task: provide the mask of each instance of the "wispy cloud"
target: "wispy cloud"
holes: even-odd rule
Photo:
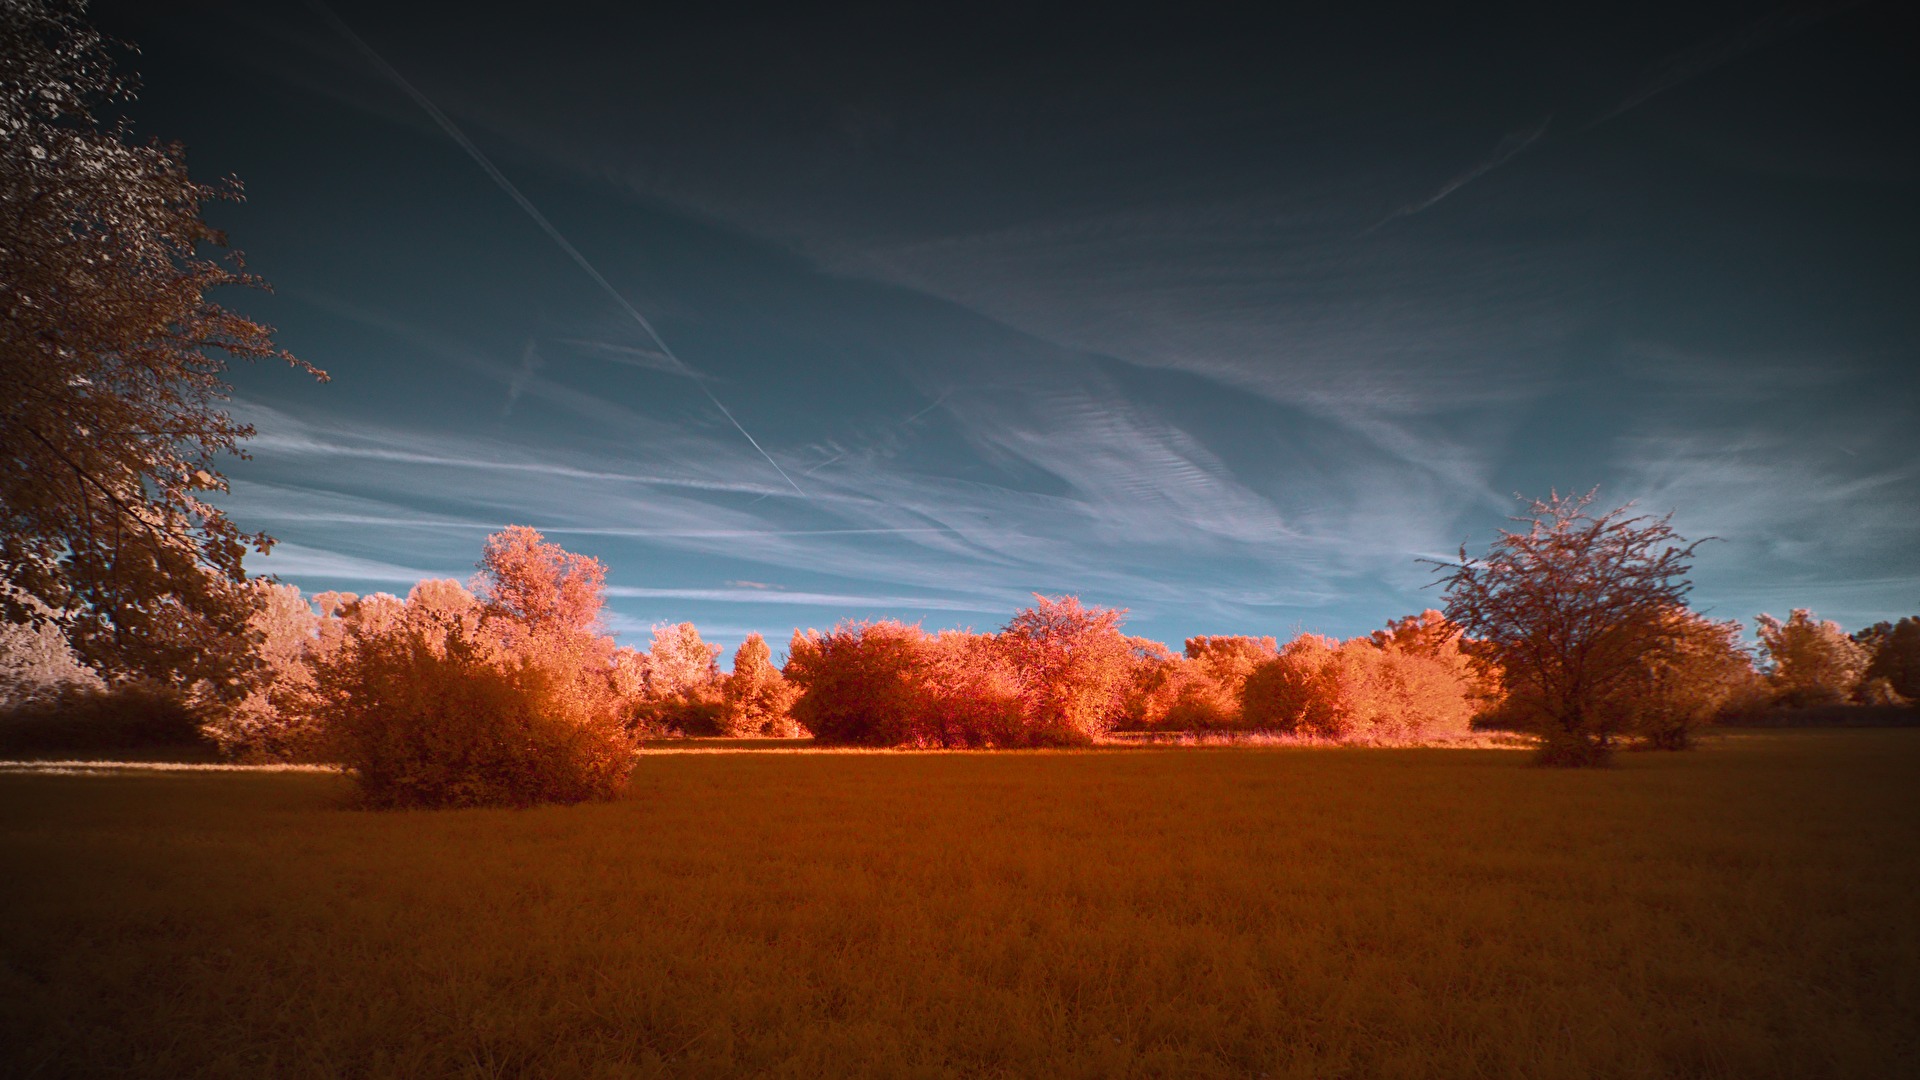
[[[946,611],[1004,613],[1008,611],[1007,605],[929,596],[899,596],[777,591],[749,588],[700,589],[696,588],[660,588],[613,586],[608,588],[608,595],[621,598],[702,600],[726,603],[765,604],[829,608],[841,611],[885,609],[916,611]]]
[[[276,545],[269,556],[251,556],[248,561],[250,572],[292,578],[353,581],[411,585],[424,579],[467,576],[465,570],[429,570],[403,566],[381,560],[364,558],[283,542]]]

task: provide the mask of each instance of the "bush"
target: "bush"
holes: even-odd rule
[[[1864,704],[1893,704],[1920,699],[1920,617],[1906,617],[1892,623],[1881,622],[1854,635],[1853,639],[1867,651],[1870,658],[1858,696]]]
[[[545,802],[572,803],[616,796],[628,780],[635,748],[607,681],[553,656],[506,654],[490,643],[450,629],[439,637],[418,628],[403,628],[356,638],[317,664],[318,709],[340,762],[355,772],[366,802],[377,807],[527,806]]]
[[[794,634],[784,677],[800,691],[790,712],[796,721],[821,742],[844,745],[887,746],[916,743],[915,715],[921,707],[925,636],[919,627],[886,620],[873,623],[842,623],[829,633]]]
[[[1406,644],[1392,638],[1356,638],[1343,643],[1316,635],[1302,635],[1248,675],[1241,694],[1241,725],[1248,728],[1344,740],[1403,741],[1466,734],[1475,712],[1474,688],[1462,661],[1442,647],[1423,638]]]
[[[106,686],[68,686],[18,702],[0,711],[0,751],[11,753],[90,752],[193,747],[205,745],[199,729],[206,717],[202,707],[180,691],[160,683],[135,681]]]
[[[1042,601],[1040,606],[1017,617],[1001,635],[948,631],[932,637],[917,627],[896,622],[842,623],[829,633],[796,634],[790,648],[785,677],[798,692],[790,714],[819,741],[841,745],[1010,748],[1081,745],[1106,731],[1120,711],[1133,647],[1114,629],[1119,613],[1080,608],[1076,601]]]

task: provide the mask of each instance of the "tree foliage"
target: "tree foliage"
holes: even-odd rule
[[[1457,563],[1441,564],[1448,619],[1476,641],[1474,657],[1502,678],[1510,709],[1542,737],[1542,761],[1553,764],[1586,765],[1601,763],[1628,721],[1616,704],[1659,648],[1655,630],[1672,611],[1684,609],[1692,555],[1698,545],[1676,536],[1667,517],[1634,516],[1626,506],[1598,514],[1588,512],[1596,492],[1532,502],[1522,530],[1504,530],[1482,558],[1471,558],[1463,545]]]
[[[1694,744],[1699,731],[1724,713],[1745,709],[1764,699],[1758,674],[1740,639],[1738,622],[1711,620],[1684,609],[1669,610],[1642,631],[1649,644],[1640,666],[1617,686],[1608,707],[1623,718],[1624,730],[1646,749],[1684,750]]]
[[[721,648],[703,641],[694,623],[656,625],[649,650],[645,654],[624,648],[616,661],[620,672],[620,686],[630,724],[637,733],[706,736],[723,734],[728,718],[725,683],[716,660]]]
[[[270,537],[244,534],[205,496],[227,489],[218,462],[254,432],[225,412],[227,360],[278,357],[325,377],[274,346],[270,329],[209,301],[207,291],[224,285],[262,286],[233,253],[223,262],[202,253],[226,241],[201,218],[204,202],[240,197],[237,183],[208,186],[190,179],[179,144],[135,144],[125,123],[107,125],[95,110],[131,95],[131,78],[115,74],[111,44],[83,21],[81,5],[57,0],[13,0],[0,7],[0,341],[0,553],[0,572],[20,592],[0,594],[0,612],[9,622],[55,622],[84,661],[112,679],[146,674],[178,684],[202,679],[217,689],[233,688],[246,665],[245,628],[250,612],[241,559],[248,548],[266,551]]]
[[[1405,631],[1431,627],[1413,617],[1374,635],[1341,642],[1317,635],[1302,635],[1258,666],[1245,679],[1241,693],[1240,726],[1250,730],[1271,731],[1350,741],[1399,742],[1466,734],[1476,708],[1473,685],[1451,637],[1429,637]]]
[[[322,593],[304,601],[292,586],[262,586],[253,624],[265,663],[245,699],[209,727],[209,732],[232,757],[260,760],[332,760],[348,766],[369,803],[378,806],[526,805],[609,797],[623,788],[636,747],[618,695],[614,643],[599,631],[603,567],[595,560],[565,552],[530,529],[514,528],[489,538],[475,581],[478,595],[452,580],[421,581],[404,600],[387,594]]]
[[[779,669],[772,664],[770,650],[762,635],[751,633],[736,650],[731,673],[724,682],[723,692],[725,705],[723,734],[738,737],[750,736],[791,737],[798,733],[790,714],[793,692]]]
[[[1769,660],[1768,684],[1778,705],[1797,708],[1840,704],[1848,700],[1860,684],[1871,658],[1870,653],[1846,634],[1836,622],[1819,620],[1807,609],[1793,609],[1785,622],[1765,613],[1757,617],[1758,633]]]
[[[821,742],[872,746],[1019,747],[1085,744],[1106,733],[1122,712],[1135,662],[1135,642],[1118,631],[1123,612],[1083,606],[1075,597],[1036,597],[1036,605],[1019,613],[996,635],[953,630],[930,636],[917,626],[894,622],[842,623],[832,631],[796,633],[790,646],[785,675],[798,692],[791,715]]]
[[[1898,704],[1920,700],[1920,617],[1905,617],[1895,622],[1880,622],[1854,635],[1855,642],[1868,652],[1870,659],[1862,685],[1863,692],[1870,686],[1881,701],[1871,703]]]

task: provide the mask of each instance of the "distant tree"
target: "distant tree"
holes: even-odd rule
[[[1641,672],[1658,643],[1647,630],[1683,605],[1690,585],[1685,577],[1698,542],[1688,543],[1673,532],[1669,517],[1631,516],[1627,506],[1596,515],[1587,512],[1596,492],[1578,496],[1551,495],[1546,501],[1533,501],[1523,531],[1503,530],[1483,558],[1470,558],[1462,545],[1458,562],[1441,564],[1446,617],[1477,641],[1475,659],[1503,678],[1509,709],[1542,738],[1541,760],[1547,764],[1580,766],[1604,763],[1627,718],[1610,704]]]
[[[620,677],[626,686],[627,713],[636,731],[651,734],[666,733],[701,736],[721,735],[728,718],[724,681],[717,663],[719,647],[704,642],[692,622],[655,626],[650,649],[644,654],[636,653],[620,662],[628,671]]]
[[[126,124],[105,125],[94,110],[131,95],[132,77],[115,74],[111,44],[85,22],[79,2],[12,0],[0,6],[0,326],[0,577],[17,589],[0,595],[0,616],[10,623],[56,624],[83,661],[113,680],[145,676],[237,694],[250,659],[245,628],[252,611],[241,559],[248,548],[265,552],[271,538],[241,532],[205,494],[227,490],[217,462],[254,432],[225,412],[227,358],[280,358],[325,378],[272,344],[270,328],[234,314],[207,299],[207,291],[223,285],[262,287],[234,255],[223,263],[200,254],[225,240],[200,217],[203,202],[240,197],[237,184],[206,186],[189,178],[179,144],[134,144]]]
[[[597,635],[604,598],[605,567],[597,559],[564,551],[559,545],[546,542],[539,532],[526,526],[511,526],[487,538],[473,587],[489,615],[501,620],[503,626],[532,634]]]
[[[1650,644],[1636,673],[1618,685],[1609,706],[1625,718],[1625,731],[1647,749],[1684,750],[1695,743],[1699,730],[1727,712],[1764,697],[1752,659],[1741,644],[1738,622],[1710,620],[1684,609],[1676,609],[1635,632],[1644,635]]]
[[[38,623],[16,623],[0,620],[0,708],[56,695],[67,688],[98,689],[103,685],[96,672],[79,661],[66,639],[51,620]]]
[[[1079,740],[1061,735],[1028,710],[1021,677],[998,636],[949,629],[922,639],[915,671],[917,693],[913,701],[913,742],[918,745],[960,748],[1014,748],[1055,745]]]
[[[1475,708],[1472,679],[1439,645],[1429,648],[1420,642],[1377,635],[1340,642],[1311,633],[1296,638],[1251,672],[1242,687],[1239,724],[1242,728],[1365,742],[1405,742],[1466,734]]]
[[[1168,718],[1193,677],[1191,663],[1183,655],[1174,653],[1162,643],[1139,637],[1128,637],[1133,652],[1126,685],[1115,727],[1124,730],[1169,730],[1178,726]]]
[[[1338,668],[1339,642],[1321,635],[1304,633],[1286,644],[1274,658],[1259,665],[1243,684],[1240,712],[1244,726],[1256,730],[1330,737],[1348,735],[1353,724],[1342,698]]]
[[[1239,702],[1246,679],[1254,669],[1277,654],[1277,645],[1273,637],[1221,636],[1197,636],[1186,639],[1183,656],[1162,669],[1159,679],[1166,702],[1152,727],[1182,731],[1225,730],[1239,726]]]
[[[1123,703],[1133,658],[1131,641],[1119,629],[1126,611],[1083,606],[1074,596],[1050,598],[1035,593],[1035,605],[1016,614],[998,637],[1017,673],[1030,722],[1065,741],[1089,741],[1110,731]]]
[[[1768,684],[1779,704],[1789,707],[1807,707],[1841,704],[1854,693],[1867,669],[1870,657],[1868,650],[1853,641],[1836,622],[1817,620],[1808,609],[1794,609],[1785,622],[1764,613],[1757,618],[1759,636],[1769,659]]]
[[[290,761],[319,759],[327,755],[307,700],[314,690],[312,668],[320,643],[318,615],[296,585],[255,580],[249,583],[258,595],[249,628],[255,638],[258,664],[250,675],[247,695],[209,720],[205,731],[226,757],[250,761]]]
[[[785,671],[789,682],[800,692],[792,708],[793,717],[820,742],[845,745],[1015,748],[1079,743],[1086,738],[1063,727],[1057,714],[1030,696],[1027,680],[1000,636],[953,629],[929,636],[917,626],[890,622],[841,624],[830,632],[795,633]]]
[[[736,736],[753,736],[790,737],[797,733],[789,712],[794,694],[779,670],[772,664],[770,649],[761,635],[752,632],[736,650],[732,670],[724,685],[725,715],[725,734]]]
[[[1920,700],[1920,616],[1902,618],[1896,622],[1882,622],[1853,635],[1853,640],[1869,653],[1870,659],[1864,675],[1863,689],[1869,684],[1875,684],[1876,695],[1883,700],[1877,703],[1895,704]]]
[[[878,746],[910,745],[916,741],[915,727],[921,703],[926,634],[916,625],[886,621],[869,623],[844,622],[828,632],[796,631],[790,643],[785,677],[800,691],[791,710],[795,720],[819,741],[830,744]]]

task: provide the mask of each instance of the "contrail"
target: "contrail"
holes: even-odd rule
[[[1401,207],[1365,231],[1362,235],[1374,232],[1398,219],[1422,212],[1463,187],[1515,157],[1545,135],[1552,118],[1548,116],[1530,130],[1509,132],[1486,159],[1448,181],[1435,193],[1420,202]]]
[[[1717,39],[1670,57],[1662,70],[1613,107],[1586,125],[1590,130],[1679,85],[1702,75],[1747,53],[1765,46],[1787,33],[1804,28],[1860,5],[1864,0],[1839,0],[1835,2],[1806,5],[1788,5]]]
[[[702,378],[673,352],[655,328],[502,172],[452,120],[365,41],[322,0],[309,0],[310,5],[369,61],[420,106],[542,230],[565,253],[654,341],[661,353],[684,374],[695,379],[707,397],[752,446],[801,497],[807,496],[717,397]]]

